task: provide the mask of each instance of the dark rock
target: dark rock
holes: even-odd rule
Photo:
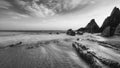
[[[76,42],[72,44],[73,48],[75,48],[76,51],[79,57],[83,59],[89,66],[90,64],[90,68],[102,68],[102,66],[97,62],[95,58],[91,53],[86,51],[87,48],[83,45],[80,44]],[[85,48],[85,49],[84,50],[84,48]]]
[[[22,44],[22,42],[20,42],[18,43],[9,45],[9,47],[14,47],[18,46]]]
[[[106,27],[110,26],[109,22],[110,24],[110,17],[107,17],[103,23],[100,29],[101,32],[103,32],[103,31]]]
[[[70,29],[68,30],[67,30],[66,34],[71,36],[75,36],[75,32],[71,29]]]
[[[109,66],[111,68],[120,68],[120,63],[117,62],[113,60],[104,58],[103,57],[99,57],[99,60],[105,65]]]
[[[102,33],[102,36],[106,37],[110,37],[111,36],[110,31],[110,26],[109,26],[107,27],[106,27]]]
[[[72,43],[72,47],[76,49],[78,52],[79,48],[78,45],[77,45],[74,43]]]
[[[120,24],[119,24],[116,29],[115,31],[115,35],[119,35],[120,37]]]
[[[53,34],[51,32],[48,34]]]
[[[89,22],[91,23],[87,23],[89,24],[85,27],[85,32],[92,33],[98,33],[99,31],[99,27],[95,21],[95,19],[93,19]]]
[[[18,45],[22,44],[22,42],[21,42],[17,43],[15,44]]]
[[[75,34],[82,35],[83,35],[84,31],[83,32],[81,31],[76,31],[77,33]]]
[[[56,34],[60,34],[58,31]]]
[[[77,30],[77,33],[79,33],[83,32],[84,33],[86,29],[85,28],[81,28]]]
[[[16,45],[12,44],[10,45],[8,46],[10,47],[14,47]]]
[[[79,44],[77,45],[80,47],[84,50],[88,50],[89,48],[88,49],[85,45]]]
[[[25,49],[33,49],[35,47],[31,46],[29,46]]]
[[[81,39],[77,38],[77,42],[78,41]]]
[[[92,19],[85,28],[81,28],[76,31],[81,34],[84,34],[80,32],[82,32],[95,33],[99,33],[99,27],[95,21],[95,19]]]
[[[106,18],[104,22],[103,23],[103,24],[100,29],[101,33],[102,32],[109,26],[110,26],[110,36],[113,36],[117,27],[120,23],[120,12],[119,8],[115,7],[112,12],[110,16]]]

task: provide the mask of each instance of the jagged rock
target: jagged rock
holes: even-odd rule
[[[76,31],[78,32],[85,32],[86,29],[85,28],[81,28]]]
[[[105,65],[106,65],[111,68],[120,68],[120,63],[117,62],[113,60],[101,57],[99,57],[99,60]]]
[[[118,25],[115,31],[115,35],[120,35],[120,25]]]
[[[9,45],[8,47],[14,47],[18,46],[22,44],[22,42],[17,42],[19,43]]]
[[[90,64],[90,68],[102,68],[102,67],[97,61],[93,55],[89,52],[86,51],[86,48],[84,51],[83,47],[80,47],[84,45],[79,45],[79,43],[76,43],[76,42],[72,44],[73,48],[75,48],[75,49],[77,52],[78,56],[84,60],[89,66]]]
[[[102,36],[106,37],[110,37],[110,26],[109,26],[107,27],[106,27],[102,33]]]
[[[116,27],[120,24],[120,12],[119,8],[115,7],[112,12],[110,16],[106,18],[104,22],[103,23],[103,24],[100,29],[101,32],[105,31],[103,30],[106,29],[106,27],[110,26],[110,36],[113,36],[115,32]]]
[[[89,24],[85,27],[85,31],[89,33],[98,33],[99,31],[99,27],[95,21],[95,19],[93,19],[89,22],[91,23],[87,23]]]
[[[68,35],[75,36],[75,32],[71,29],[70,29],[68,30],[67,30],[66,34]]]
[[[99,27],[95,21],[95,19],[93,19],[89,22],[91,23],[87,23],[89,24],[84,28],[81,28],[76,31],[78,32],[82,31],[83,32],[94,33],[98,33],[99,31]]]
[[[81,35],[83,35],[85,33],[81,31],[77,31],[76,34]]]

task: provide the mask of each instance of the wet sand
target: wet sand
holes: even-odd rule
[[[5,37],[0,38],[1,42],[0,43],[0,68],[90,68],[88,64],[80,57],[78,56],[76,52],[72,46],[72,43],[77,41],[77,42],[81,43],[89,48],[90,50],[95,52],[98,56],[102,56],[106,58],[112,59],[118,62],[120,62],[119,57],[120,59],[120,54],[113,50],[114,49],[107,48],[98,44],[97,42],[94,42],[87,40],[89,35],[80,36],[76,36],[74,37],[68,36],[64,34],[56,35],[52,34],[54,35],[24,35]],[[100,38],[96,36],[91,38],[91,36],[88,38],[99,40]],[[80,40],[78,41],[75,39],[79,38]],[[103,66],[103,68],[107,68],[105,67]],[[21,42],[23,43],[20,43]]]

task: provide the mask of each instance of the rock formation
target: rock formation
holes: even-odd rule
[[[102,36],[106,37],[110,37],[111,33],[110,35],[110,26],[109,26],[105,28],[101,34]]]
[[[81,32],[85,32],[85,28],[81,27],[83,28],[81,28],[75,31],[79,32],[77,33]]]
[[[94,33],[98,33],[99,31],[99,27],[95,21],[95,19],[93,19],[89,22],[91,23],[87,23],[89,24],[84,28],[81,28],[76,31],[78,32],[82,31],[83,32]]]
[[[119,35],[120,37],[120,24],[119,24],[116,29],[114,34],[117,35]]]
[[[70,29],[68,30],[67,30],[66,34],[68,35],[75,36],[75,32],[71,29]]]
[[[89,33],[98,33],[99,31],[99,27],[95,21],[95,19],[93,19],[89,22],[91,23],[87,23],[89,24],[85,27],[85,31]]]
[[[112,12],[110,16],[106,18],[104,22],[103,23],[103,24],[100,29],[101,33],[102,32],[109,26],[110,26],[110,36],[113,36],[115,31],[117,27],[120,23],[120,12],[119,8],[115,7]]]

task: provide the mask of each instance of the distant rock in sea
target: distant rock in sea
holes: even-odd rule
[[[66,33],[66,34],[71,36],[75,36],[75,31],[71,30],[73,29],[68,29]]]
[[[110,36],[113,36],[117,27],[120,23],[120,12],[119,8],[115,7],[112,12],[110,16],[106,18],[104,22],[103,23],[103,24],[100,29],[101,32],[103,33],[105,29],[109,26],[110,26]]]
[[[81,28],[76,31],[78,32],[82,31],[83,32],[94,33],[98,33],[99,31],[99,27],[96,22],[95,19],[92,19],[87,25],[85,28]]]

